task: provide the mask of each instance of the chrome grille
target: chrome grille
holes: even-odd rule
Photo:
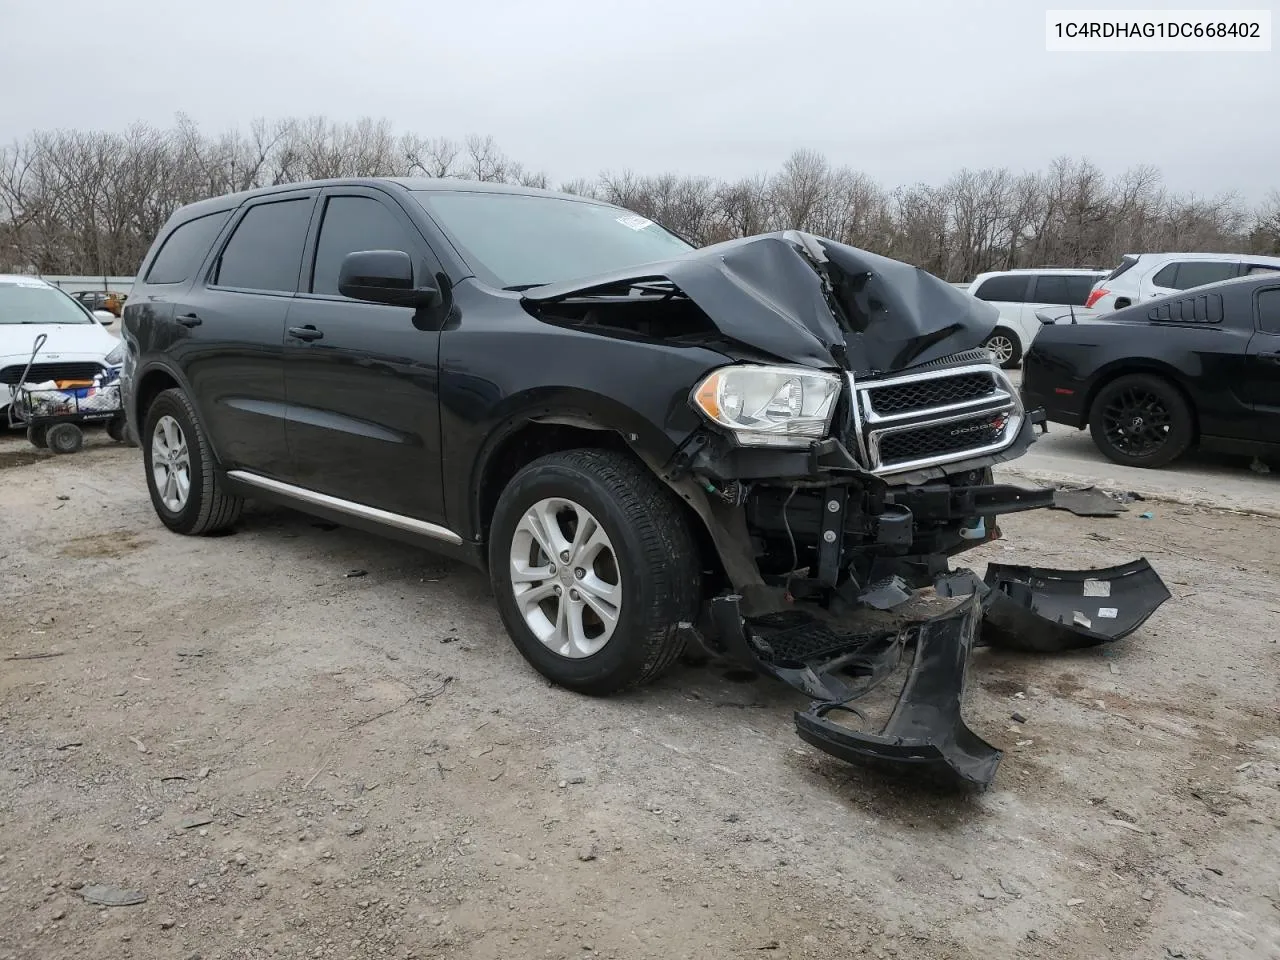
[[[922,367],[916,372],[878,380],[851,381],[855,393],[857,445],[871,471],[882,475],[940,466],[994,453],[1012,444],[1022,424],[1022,405],[1012,384],[995,363],[984,362],[945,367]]]
[[[887,434],[878,440],[881,466],[889,467],[930,457],[968,451],[999,442],[1008,423],[1008,413],[999,413],[968,417],[952,422],[905,429]]]
[[[886,415],[944,406],[988,397],[997,390],[995,381],[988,373],[972,373],[949,377],[940,377],[879,388],[868,392],[874,412],[881,415]]]

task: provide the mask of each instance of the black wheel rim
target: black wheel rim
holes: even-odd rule
[[[1145,388],[1127,388],[1110,397],[1104,408],[1103,422],[1106,439],[1113,448],[1124,455],[1137,458],[1149,456],[1156,453],[1167,443],[1173,424],[1167,407],[1161,397]]]

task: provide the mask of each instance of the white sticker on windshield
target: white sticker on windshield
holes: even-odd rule
[[[1118,608],[1103,607],[1098,610],[1098,618],[1115,619],[1118,615]]]
[[[651,225],[653,222],[639,215],[630,215],[617,218],[617,222],[636,231],[642,230]]]
[[[1111,592],[1111,585],[1110,581],[1091,579],[1085,579],[1083,587],[1083,596],[1088,597],[1109,597]]]

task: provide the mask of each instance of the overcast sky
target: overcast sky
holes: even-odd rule
[[[432,135],[492,134],[507,154],[559,182],[608,169],[735,176],[773,170],[797,147],[812,147],[891,186],[917,181],[939,182],[963,166],[1039,170],[1058,154],[1086,155],[1112,174],[1139,163],[1156,164],[1174,189],[1211,193],[1233,189],[1252,202],[1280,184],[1280,54],[1063,54],[1044,51],[1044,4],[1022,0],[797,0],[793,11],[785,0],[651,0],[614,7],[608,0],[362,0],[246,0],[0,0],[3,37],[0,59],[0,142],[40,128],[121,128],[138,119],[165,126],[182,110],[209,132],[249,124],[253,118],[324,114],[335,120],[386,116],[400,129]],[[1198,0],[1196,8],[1273,8],[1277,0],[1226,3]]]

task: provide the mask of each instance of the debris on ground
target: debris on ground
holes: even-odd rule
[[[1128,510],[1115,497],[1093,486],[1076,488],[1058,488],[1054,491],[1052,509],[1065,510],[1082,517],[1112,517]]]
[[[1269,465],[1256,456],[1250,464],[1251,471],[1260,475],[1268,475],[1271,471]]]
[[[92,885],[83,887],[78,891],[82,899],[89,903],[107,907],[122,907],[142,904],[147,901],[147,894],[141,891],[128,889],[107,885]]]

